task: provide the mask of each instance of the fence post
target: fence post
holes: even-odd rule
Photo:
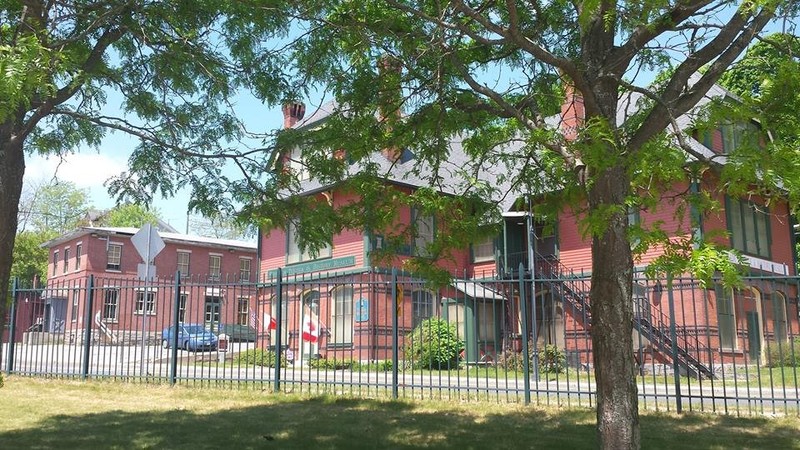
[[[671,273],[667,273],[667,291],[669,307],[670,333],[672,359],[673,361],[673,372],[676,400],[676,410],[679,415],[682,411],[681,384],[680,375],[680,365],[678,359],[677,334],[676,330],[675,311],[673,287],[673,278]]]
[[[13,280],[11,290],[11,299],[12,297],[11,307],[8,313],[10,316],[9,339],[8,341],[6,367],[6,374],[9,375],[13,369],[15,344],[16,322],[16,306],[18,302],[17,298],[18,286],[18,280],[15,276]]]
[[[82,377],[83,381],[87,379],[89,372],[91,350],[92,318],[94,291],[94,275],[90,275],[86,289],[85,319],[84,340],[83,356]]]
[[[391,291],[391,298],[389,302],[392,313],[392,395],[393,399],[398,399],[399,373],[399,348],[399,314],[397,300],[397,281],[398,277],[396,268],[392,268]]]
[[[524,397],[524,402],[526,405],[531,403],[530,385],[529,348],[528,342],[527,309],[527,304],[525,292],[524,267],[522,263],[519,264],[519,284],[522,319],[522,347],[523,357],[522,361],[523,369]]]
[[[282,304],[283,300],[282,295],[282,269],[279,267],[276,272],[276,294],[275,299],[276,305],[276,335],[275,350],[276,354],[275,361],[275,372],[274,376],[275,380],[275,392],[280,392],[281,388],[280,386],[281,382],[280,375],[282,350]],[[269,324],[265,324],[268,333],[269,328]]]
[[[181,274],[179,270],[175,273],[175,291],[173,311],[173,321],[172,326],[174,331],[170,351],[171,356],[170,359],[170,384],[174,386],[177,381],[177,345],[176,345],[178,333],[178,328],[180,309],[181,285]]]

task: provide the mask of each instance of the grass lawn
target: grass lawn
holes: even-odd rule
[[[0,449],[105,449],[128,448],[203,449],[229,448],[290,449],[456,448],[460,449],[595,448],[594,411],[588,410],[546,409],[540,407],[491,403],[394,402],[378,400],[288,395],[250,389],[231,389],[151,385],[98,381],[85,382],[9,377],[0,391]],[[642,447],[646,449],[724,449],[765,448],[800,449],[800,418],[742,418],[692,414],[680,416],[647,412],[641,417]]]

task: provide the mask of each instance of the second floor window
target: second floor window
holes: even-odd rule
[[[250,282],[251,266],[251,260],[247,258],[240,258],[240,281],[245,282]]]
[[[80,270],[81,265],[82,251],[82,246],[83,245],[79,244],[76,246],[75,265],[75,271]]]
[[[315,254],[309,249],[301,250],[299,245],[297,231],[295,225],[290,222],[287,228],[287,264],[295,263],[307,261],[315,259],[330,257],[331,255],[331,250],[330,245],[327,245]]]
[[[64,251],[63,266],[63,273],[67,273],[69,268],[70,249],[67,247]]]
[[[727,198],[727,209],[728,225],[732,248],[747,254],[766,258],[770,257],[769,213],[766,207],[746,201]]]
[[[221,255],[209,255],[209,276],[212,281],[216,281],[220,280],[221,274]]]
[[[415,209],[411,211],[416,229],[416,234],[414,240],[414,254],[418,256],[430,256],[428,245],[434,240],[435,230],[434,218],[430,215],[426,215]]]
[[[107,255],[107,270],[121,270],[121,250],[122,246],[119,244],[108,244]]]
[[[177,254],[177,271],[179,271],[182,277],[189,275],[190,252],[179,251]]]
[[[473,250],[473,262],[479,262],[494,261],[494,239],[490,237],[481,242],[474,244],[472,248]]]
[[[56,250],[53,254],[53,268],[52,272],[54,276],[58,273],[57,272],[59,259],[60,252]]]
[[[351,344],[353,340],[353,301],[354,293],[352,287],[337,287],[332,293],[331,326],[330,343],[335,344]]]

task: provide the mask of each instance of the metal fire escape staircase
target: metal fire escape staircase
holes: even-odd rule
[[[699,360],[695,355],[699,355],[701,346],[698,338],[690,339],[685,336],[670,332],[670,318],[659,310],[650,306],[648,298],[637,298],[637,314],[632,325],[640,334],[650,342],[655,350],[665,357],[677,362],[680,367],[684,368],[689,376],[696,377],[715,378],[713,371]],[[536,279],[545,285],[554,293],[562,298],[566,308],[570,308],[573,316],[577,320],[588,330],[591,325],[591,310],[589,301],[590,283],[584,278],[580,278],[570,274],[567,270],[557,259],[547,258],[537,255],[535,259]]]

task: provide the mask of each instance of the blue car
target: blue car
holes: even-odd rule
[[[177,338],[178,348],[194,351],[207,350],[215,350],[218,344],[218,340],[217,336],[200,324],[180,324]],[[166,349],[170,347],[174,341],[174,327],[169,327],[162,330],[162,347]]]

